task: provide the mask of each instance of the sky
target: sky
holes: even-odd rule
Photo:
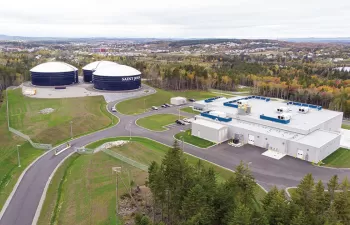
[[[273,39],[311,37],[350,37],[350,0],[266,0],[177,0],[173,1],[147,0],[8,0],[5,4],[1,4],[0,11],[0,34],[21,36],[44,37],[99,37],[170,38],[269,38]]]

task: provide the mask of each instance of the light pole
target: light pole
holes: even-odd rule
[[[184,151],[184,133],[187,131],[183,130],[181,130],[179,131],[183,133],[181,137],[182,141],[182,151]]]
[[[179,121],[181,118],[180,111],[181,107],[178,108],[179,114]]]
[[[131,127],[132,121],[130,121],[129,124],[129,139],[131,142]]]
[[[250,164],[251,166],[252,162],[248,162],[247,167],[248,165],[248,169],[250,169]]]
[[[70,121],[70,134],[72,140],[73,138],[73,133],[72,129],[73,121]]]
[[[118,217],[119,208],[118,199],[118,175],[121,171],[122,168],[120,167],[112,167],[112,173],[115,172],[116,174],[116,213]]]
[[[17,153],[18,163],[18,167],[21,167],[20,159],[19,150],[20,145],[17,145]]]

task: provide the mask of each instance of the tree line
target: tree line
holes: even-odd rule
[[[152,209],[150,213],[141,212],[135,218],[135,225],[154,225],[158,224],[181,225],[290,225],[345,225],[350,224],[350,198],[349,191],[350,185],[347,178],[340,183],[337,176],[332,177],[326,186],[320,181],[315,182],[311,174],[306,175],[289,198],[284,190],[279,190],[275,187],[270,190],[261,202],[257,201],[254,190],[257,186],[247,164],[242,163],[238,165],[233,176],[224,182],[219,182],[213,169],[204,167],[200,160],[196,166],[190,166],[176,140],[173,146],[167,153],[160,164],[153,162],[149,168],[148,186],[152,193]]]

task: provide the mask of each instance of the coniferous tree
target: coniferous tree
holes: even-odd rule
[[[335,197],[335,192],[338,188],[339,184],[338,177],[337,175],[334,175],[327,184],[328,188],[328,192],[330,196],[330,200],[333,201]]]
[[[308,224],[307,221],[305,213],[301,210],[297,215],[298,216],[293,217],[290,223],[290,225],[303,225]]]
[[[253,214],[252,213],[250,209],[243,204],[239,204],[232,214],[231,212],[232,218],[230,218],[228,225],[251,225],[252,217]]]
[[[341,191],[336,193],[335,196],[334,205],[337,212],[338,218],[342,223],[346,224],[350,224],[350,206],[349,187],[349,183],[346,177],[342,183],[341,182],[340,188],[341,186]]]

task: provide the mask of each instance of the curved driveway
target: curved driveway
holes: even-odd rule
[[[50,151],[42,157],[32,166],[27,171],[20,183],[0,221],[0,225],[31,225],[46,183],[57,165],[68,155],[73,152],[75,147],[80,147],[103,138],[119,136],[128,136],[131,129],[131,135],[145,137],[158,141],[165,144],[172,145],[174,140],[172,136],[185,127],[181,126],[176,126],[167,131],[161,132],[153,132],[142,128],[136,125],[135,121],[139,118],[154,114],[165,113],[178,113],[178,107],[172,107],[155,111],[151,111],[140,115],[134,116],[125,115],[118,113],[112,113],[120,118],[119,124],[115,126],[71,141],[72,147],[57,156],[54,155],[54,151]],[[311,165],[310,163],[287,156],[280,160],[271,159],[260,154],[265,150],[263,149],[248,145],[239,148],[235,148],[225,144],[218,145],[208,149],[202,149],[189,145],[185,144],[184,151],[195,156],[209,161],[229,169],[234,169],[241,161],[250,162],[250,167],[257,182],[265,188],[268,189],[275,185],[280,188],[285,188],[291,186],[296,186],[303,177],[308,173],[312,173],[316,180],[322,180],[326,183],[335,173],[341,178],[350,175],[350,170],[320,168]],[[118,102],[113,102],[108,104],[109,109]],[[187,114],[181,111],[181,114],[185,115],[194,116],[191,114]],[[57,148],[63,148],[62,145]]]

